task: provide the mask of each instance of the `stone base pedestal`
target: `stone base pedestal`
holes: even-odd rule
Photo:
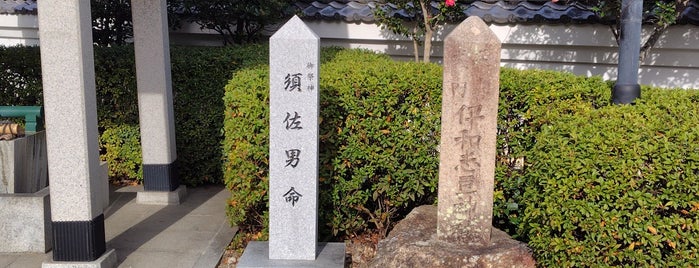
[[[187,186],[181,185],[173,191],[139,191],[137,194],[137,204],[158,205],[177,205],[181,204],[184,200],[187,194],[186,187]]]
[[[117,257],[115,249],[108,249],[101,257],[94,261],[90,262],[73,262],[51,261],[47,261],[42,264],[42,268],[112,268],[117,266]]]
[[[491,241],[489,245],[459,245],[443,242],[437,240],[437,206],[422,206],[413,210],[404,220],[397,224],[388,237],[379,242],[376,256],[369,267],[508,267],[536,267],[531,251],[524,243],[512,239],[505,232],[492,228]]]
[[[281,267],[306,267],[311,268],[315,267],[322,268],[345,267],[345,243],[318,243],[317,250],[317,259],[312,261],[304,260],[269,260],[269,246],[268,242],[256,241],[250,241],[237,265],[238,268]]]
[[[7,253],[19,253],[23,252],[44,253],[50,250],[52,246],[51,211],[49,197],[49,186],[35,193],[0,194],[0,226],[2,226],[0,233],[0,252]]]
[[[36,133],[27,135],[23,137],[5,141],[0,141],[0,193],[34,193],[39,191],[48,185],[48,169],[46,141],[46,131],[41,131]]]

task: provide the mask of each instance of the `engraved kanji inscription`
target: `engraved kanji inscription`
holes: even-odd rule
[[[289,191],[288,191],[282,196],[284,197],[286,202],[292,204],[292,208],[298,202],[303,195],[302,195],[295,190],[294,187],[291,187]]]
[[[284,121],[287,130],[297,130],[302,129],[301,124],[301,120],[300,122],[301,116],[296,112],[295,111],[292,117],[291,113],[287,112]]]
[[[285,167],[290,167],[294,168],[299,164],[300,158],[301,150],[297,149],[291,149],[285,151],[287,158]]]
[[[287,74],[285,77],[285,83],[284,81],[286,91],[292,91],[296,90],[300,92],[302,87],[301,84],[301,80],[302,74],[300,73],[297,73],[293,74]]]

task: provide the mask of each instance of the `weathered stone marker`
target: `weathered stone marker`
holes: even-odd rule
[[[318,81],[320,38],[296,16],[290,20],[270,38],[270,180],[270,216],[269,259],[315,260],[316,256],[318,181],[318,126],[319,98]]]
[[[444,44],[444,73],[442,99],[442,123],[440,151],[438,206],[424,206],[416,208],[404,219],[398,223],[387,237],[378,243],[376,256],[368,267],[523,267],[532,268],[536,266],[529,248],[523,243],[512,239],[504,232],[492,227],[493,188],[496,151],[496,130],[499,82],[500,41],[479,17],[470,17],[452,31],[446,38]]]
[[[499,90],[500,41],[482,20],[476,17],[469,17],[447,36],[444,43],[443,97],[438,200],[438,238],[446,242],[461,244],[486,244],[490,242],[492,219],[494,176],[496,149],[497,113]]]
[[[270,123],[269,196],[270,207],[269,242],[250,242],[247,247],[237,266],[242,267],[344,267],[345,248],[343,243],[317,243],[318,176],[319,94],[319,66],[320,38],[296,16],[291,19],[270,38]]]

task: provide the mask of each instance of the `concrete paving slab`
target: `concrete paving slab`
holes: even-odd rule
[[[203,186],[187,189],[188,195],[184,203],[176,206],[156,205],[144,205],[136,203],[136,194],[143,187],[129,186],[112,189],[110,205],[105,209],[105,231],[107,242],[107,248],[116,250],[118,267],[215,267],[227,246],[237,231],[237,228],[230,227],[225,212],[225,206],[229,193],[223,186]],[[22,268],[41,267],[43,261],[52,259],[50,252],[46,254],[0,254],[0,268]]]
[[[0,267],[7,268],[14,268],[37,267],[41,267],[42,263],[46,260],[50,260],[51,256],[46,254],[34,253],[26,254],[12,253],[0,254]]]

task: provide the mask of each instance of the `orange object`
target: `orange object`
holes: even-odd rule
[[[0,134],[7,134],[20,135],[24,135],[24,131],[23,127],[15,123],[2,123],[4,124],[0,124]]]

